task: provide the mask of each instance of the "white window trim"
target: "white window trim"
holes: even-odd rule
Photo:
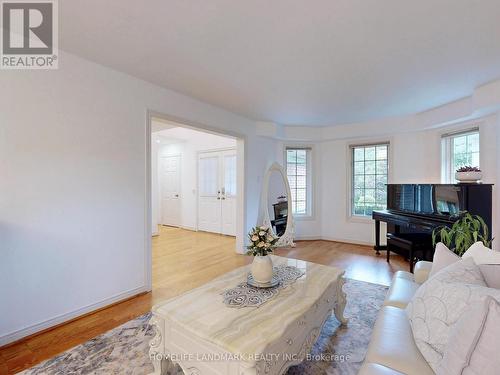
[[[481,149],[482,138],[480,128],[477,124],[468,124],[468,126],[465,126],[452,132],[441,133],[441,182],[447,184],[453,184],[457,183],[454,173],[453,168],[454,162],[452,149],[451,144],[452,137],[465,135],[479,133],[479,155],[480,161],[479,163],[481,167],[481,158],[482,154]]]
[[[348,222],[357,223],[373,223],[373,219],[369,216],[353,214],[353,182],[354,164],[352,150],[353,147],[364,147],[372,145],[378,145],[387,144],[388,148],[388,160],[387,169],[388,167],[387,176],[388,184],[392,183],[392,179],[393,143],[392,138],[383,138],[381,139],[374,139],[357,142],[348,142],[346,149],[346,159],[348,165],[346,169],[347,174],[346,178],[347,184],[347,188],[346,217]]]
[[[315,196],[314,191],[316,186],[315,181],[315,174],[313,170],[314,163],[315,159],[315,149],[314,145],[310,144],[284,144],[283,150],[284,164],[285,173],[287,174],[287,149],[305,149],[309,150],[309,158],[307,159],[306,170],[306,214],[293,214],[296,221],[306,221],[315,220]]]

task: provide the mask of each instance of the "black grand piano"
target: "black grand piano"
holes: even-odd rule
[[[432,260],[434,250],[432,244],[432,232],[434,228],[445,225],[450,226],[458,219],[461,212],[467,211],[474,215],[480,215],[491,230],[492,216],[492,184],[387,184],[387,209],[373,211],[372,217],[375,221],[375,249],[378,255],[382,249],[387,251],[387,261],[389,262],[391,251],[402,255],[408,259],[410,264],[410,272],[413,272],[413,265],[416,260]],[[381,246],[380,241],[380,222],[387,222],[387,245]]]

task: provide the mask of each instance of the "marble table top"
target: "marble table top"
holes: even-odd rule
[[[233,287],[246,280],[251,265],[241,267],[221,276],[202,286],[153,307],[153,312],[162,318],[177,324],[194,335],[213,343],[231,353],[244,355],[249,354],[262,353],[267,344],[282,336],[289,325],[303,316],[321,297],[328,288],[335,284],[344,271],[338,268],[316,264],[310,262],[272,256],[274,266],[284,264],[297,267],[306,273],[294,283],[280,291],[279,295],[259,307],[252,307],[237,309],[228,307],[223,303],[222,292],[227,289]]]

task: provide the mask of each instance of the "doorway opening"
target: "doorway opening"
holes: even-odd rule
[[[243,252],[245,222],[244,217],[244,138],[237,135],[221,133],[167,119],[162,116],[151,115],[149,119],[151,160],[150,177],[151,184],[150,215],[152,243],[149,259],[150,284],[153,288],[153,277],[156,291],[158,284],[162,284],[161,277],[154,271],[161,269],[164,275],[170,266],[161,262],[172,262],[173,252],[183,253],[186,258],[193,256],[208,256],[212,251],[214,257],[232,257]]]

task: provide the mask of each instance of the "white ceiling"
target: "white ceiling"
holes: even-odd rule
[[[365,121],[420,112],[471,94],[475,87],[500,77],[500,0],[259,0],[154,0],[142,1],[120,0],[80,0],[59,2],[60,14],[60,45],[62,49],[143,79],[205,101],[253,119],[291,125],[330,125]]]

